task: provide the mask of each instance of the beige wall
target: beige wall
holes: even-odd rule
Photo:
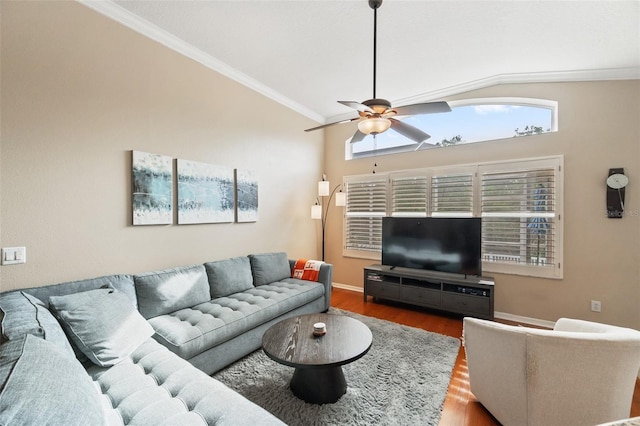
[[[317,257],[318,222],[310,220],[309,209],[315,197],[316,182],[322,174],[323,133],[303,133],[314,122],[75,2],[24,2],[1,2],[2,57],[1,84],[2,139],[0,153],[1,246],[27,246],[27,264],[0,267],[0,290],[7,290],[114,273],[133,273],[267,251],[286,251],[292,257]],[[259,219],[256,223],[132,227],[131,222],[131,150],[147,151],[178,158],[253,170],[259,178]]]
[[[0,246],[27,246],[27,264],[0,267],[0,291],[112,273],[132,273],[258,252],[284,250],[294,257],[318,257],[318,222],[308,218],[325,154],[328,179],[335,185],[346,175],[370,173],[374,159],[344,161],[344,141],[353,133],[353,125],[336,126],[327,130],[325,152],[322,133],[301,132],[314,123],[284,107],[74,2],[0,2],[1,53]],[[496,311],[551,321],[566,316],[640,327],[640,82],[613,82],[503,85],[453,97],[517,96],[556,99],[559,103],[559,133],[515,140],[499,141],[376,158],[380,171],[563,154],[565,158],[564,279],[554,280],[496,274]],[[138,150],[256,171],[260,184],[260,218],[257,223],[131,227],[130,150]],[[335,264],[334,282],[362,287],[362,268],[373,261],[342,257],[342,222],[339,210],[333,206],[327,222],[327,261]],[[608,168],[622,166],[631,179],[627,193],[627,216],[621,220],[605,219],[605,178]],[[602,300],[602,314],[590,313],[589,300]]]
[[[348,161],[344,161],[344,142],[355,129],[354,125],[335,126],[327,130],[326,158],[328,178],[333,182],[340,182],[343,176],[370,173],[375,161],[379,172],[425,167],[546,156],[563,154],[565,159],[564,240],[564,280],[554,280],[492,273],[496,280],[495,310],[499,312],[550,321],[565,316],[612,323],[640,328],[640,81],[630,81],[502,85],[459,95],[446,100],[499,96],[533,97],[559,101],[559,132],[550,134],[429,150],[422,152]],[[342,257],[342,222],[338,208],[334,207],[328,222],[327,260],[335,265],[334,282],[359,287],[363,285],[363,268],[374,261]],[[621,220],[607,219],[605,212],[605,178],[610,167],[623,167],[630,180],[626,197],[626,216]],[[590,311],[590,300],[601,300],[602,312],[598,314]]]

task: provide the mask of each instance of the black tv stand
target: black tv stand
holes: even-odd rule
[[[490,277],[471,276],[428,271],[406,268],[398,268],[381,265],[372,265],[364,269],[364,300],[367,301],[369,296],[376,298],[396,301],[454,313],[488,319],[494,319],[494,280]]]

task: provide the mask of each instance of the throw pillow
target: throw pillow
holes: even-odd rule
[[[3,334],[9,340],[17,339],[26,334],[30,334],[41,337],[57,345],[62,349],[73,353],[72,348],[66,336],[59,323],[41,300],[23,291],[17,291],[4,294],[0,298],[0,308],[5,314],[2,323]]]
[[[280,281],[291,276],[291,267],[286,253],[282,252],[276,253],[254,254],[249,256],[253,277],[254,285],[258,286]]]
[[[134,276],[134,280],[137,294],[140,313],[147,319],[173,312],[200,304],[211,300],[209,285],[203,264],[193,266],[181,267]]]
[[[62,296],[51,296],[50,301],[53,310],[60,320],[71,339],[79,349],[83,353],[94,363],[103,367],[113,365],[128,357],[137,347],[154,334],[154,330],[135,308],[130,299],[124,294],[112,288],[104,288]]]
[[[17,358],[0,396],[0,425],[91,425],[104,424],[100,396],[91,380],[81,365],[76,359],[61,351],[52,343],[27,334],[22,339],[15,341],[14,346],[8,349],[12,352],[9,356]],[[6,353],[5,345],[1,345],[0,353]]]
[[[231,294],[254,288],[250,262],[248,257],[237,257],[208,263],[204,264],[209,281],[211,297],[214,298],[227,296]]]

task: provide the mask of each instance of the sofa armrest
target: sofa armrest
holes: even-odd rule
[[[324,263],[320,268],[318,281],[324,285],[325,289],[325,311],[329,309],[331,300],[332,284],[332,274],[333,264]]]
[[[325,313],[329,309],[331,300],[332,280],[332,274],[333,264],[323,263],[320,267],[318,279],[318,282],[324,285],[325,304],[324,309]],[[290,268],[292,272],[296,262],[297,261],[293,259],[289,259]]]

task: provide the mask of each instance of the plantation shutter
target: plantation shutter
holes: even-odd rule
[[[427,217],[428,186],[428,181],[426,176],[406,175],[395,175],[390,177],[391,191],[391,215],[396,216]]]
[[[441,216],[456,217],[471,217],[473,214],[473,173],[464,173],[462,174],[456,174],[439,176],[435,175],[431,177],[431,215],[435,217]]]
[[[558,230],[558,218],[556,212],[557,186],[556,167],[544,167],[519,170],[489,170],[481,173],[481,209],[483,221],[482,229],[483,249],[483,261],[522,264],[544,267],[554,267],[556,263],[556,234]]]
[[[386,216],[387,196],[387,177],[371,177],[366,179],[360,179],[345,182],[347,197],[345,232],[345,249],[349,250],[379,252],[381,248],[382,226],[382,217]]]

